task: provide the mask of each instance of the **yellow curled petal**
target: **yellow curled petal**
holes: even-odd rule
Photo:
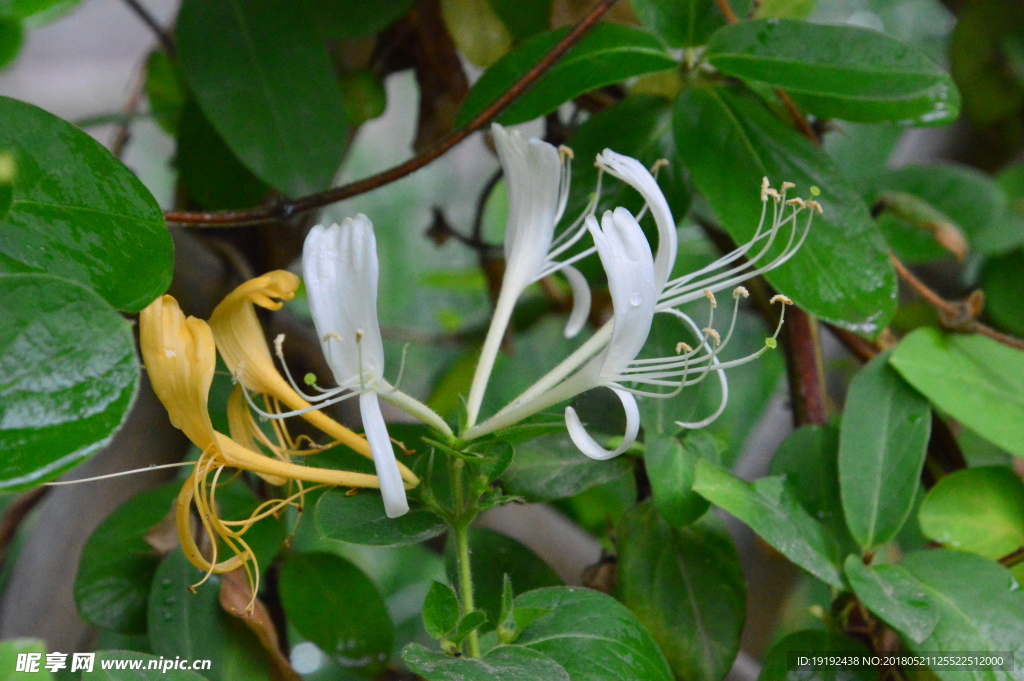
[[[213,378],[216,360],[216,350],[212,333],[206,322],[192,317],[186,318],[173,297],[166,295],[158,298],[140,313],[140,345],[144,363],[154,391],[165,407],[173,425],[183,431],[196,446],[205,450],[213,443],[213,428],[207,409],[209,391]]]

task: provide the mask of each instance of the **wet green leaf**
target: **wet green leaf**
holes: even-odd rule
[[[502,125],[511,125],[531,120],[551,112],[563,103],[589,91],[642,74],[670,69],[677,65],[654,36],[639,29],[622,25],[602,23],[597,25],[527,91],[502,113],[497,120]],[[507,91],[511,85],[540,60],[568,32],[567,28],[535,35],[497,61],[473,86],[457,117],[457,126],[464,126]]]
[[[166,659],[154,655],[128,650],[101,650],[96,653],[92,672],[88,678],[103,681],[170,681],[203,681],[206,677],[197,672],[183,669],[173,669],[169,665],[183,663],[179,660]],[[140,669],[129,671],[131,663],[136,660],[143,662]],[[103,669],[103,662],[109,662],[111,669]],[[193,664],[192,659],[186,664]],[[148,668],[151,663],[156,666]]]
[[[1017,456],[1024,457],[1024,353],[979,335],[944,335],[935,329],[922,328],[904,337],[889,361],[909,383],[933,403],[984,438]]]
[[[538,678],[547,681],[573,681],[564,668],[549,657],[537,651],[517,645],[499,646],[481,658],[453,657],[429,650],[418,643],[412,643],[403,650],[402,658],[411,669],[428,681],[531,681]]]
[[[16,162],[11,206],[0,222],[0,273],[46,273],[66,278],[94,289],[116,309],[138,311],[166,290],[171,276],[173,254],[171,240],[157,203],[135,176],[96,141],[74,126],[34,106],[0,96],[0,151],[12,153]]]
[[[371,580],[358,568],[347,560],[331,553],[295,553],[288,556],[281,569],[279,585],[282,605],[289,621],[301,634],[330,656],[343,661],[343,666],[364,668],[370,674],[379,673],[390,654],[394,638],[394,630],[383,599]]]
[[[565,433],[548,435],[516,445],[515,458],[503,477],[502,484],[506,493],[524,497],[531,501],[554,500],[573,496],[597,485],[616,480],[629,473],[632,467],[630,461],[624,457],[617,457],[607,461],[596,461],[583,455]]]
[[[327,188],[339,168],[346,144],[346,124],[343,101],[326,48],[304,4],[283,0],[255,3],[232,0],[184,0],[179,16],[176,33],[183,73],[205,116],[244,165],[263,181],[290,196],[299,196]]]
[[[643,26],[658,36],[670,47],[692,47],[705,44],[712,33],[725,24],[725,19],[713,0],[632,0],[631,4],[635,13]],[[739,6],[746,3],[730,3],[735,13],[745,14],[745,10]]]
[[[689,432],[683,439],[650,433],[646,435],[644,459],[651,486],[654,503],[664,518],[672,527],[680,527],[690,524],[702,516],[709,507],[709,502],[692,489],[698,460],[703,459],[715,464],[720,464],[721,460],[717,445],[711,436],[701,430]]]
[[[750,239],[757,227],[762,208],[758,192],[764,175],[778,188],[784,180],[797,184],[793,195],[809,197],[811,185],[820,187],[824,215],[815,217],[809,236],[798,253],[785,265],[768,273],[766,278],[784,294],[817,317],[861,333],[873,334],[886,325],[895,309],[896,282],[881,235],[871,219],[866,206],[823,151],[784,124],[751,95],[722,88],[712,90],[687,90],[677,101],[675,112],[675,140],[695,183],[726,230],[740,245]],[[779,243],[767,255],[765,261],[782,248]]]
[[[81,617],[94,626],[127,634],[144,634],[146,630],[146,607],[153,577],[160,562],[160,555],[143,537],[169,513],[180,486],[174,482],[162,487],[137,495],[120,506],[93,532],[83,550],[74,587],[76,604]]]
[[[784,479],[779,477],[766,477],[751,483],[737,478],[724,470],[699,460],[694,490],[748,525],[759,536],[796,564],[835,588],[842,588],[843,584],[837,565],[837,548],[832,538],[825,530],[800,504]]]
[[[931,406],[888,364],[889,354],[883,353],[867,364],[855,377],[848,392],[840,432],[838,465],[841,496],[845,518],[853,536],[866,551],[892,539],[900,530],[910,513],[917,490],[927,448],[931,425]]]
[[[27,488],[55,478],[98,452],[111,438],[125,418],[136,394],[139,372],[130,325],[97,294],[74,283],[46,275],[0,275],[0,411],[0,488]]]
[[[688,527],[673,530],[651,503],[647,502],[634,508],[623,517],[618,526],[618,568],[620,597],[646,627],[665,655],[676,677],[698,681],[720,681],[731,667],[738,651],[745,614],[745,580],[736,550],[728,533],[718,519],[710,516]]]
[[[709,42],[706,57],[715,68],[729,75],[784,89],[802,109],[819,116],[866,122],[896,121],[909,124],[932,125],[950,123],[959,114],[959,93],[950,76],[921,51],[881,33],[860,27],[824,25],[789,19],[761,19],[737,23],[718,30]]]
[[[398,518],[387,518],[380,494],[371,490],[361,492],[353,496],[347,496],[343,491],[333,490],[323,494],[316,507],[316,524],[322,536],[351,543],[378,546],[396,546],[418,543],[437,536],[445,531],[445,525],[438,517],[421,508],[413,508],[406,514]]]

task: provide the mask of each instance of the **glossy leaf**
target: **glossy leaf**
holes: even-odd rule
[[[826,527],[842,548],[853,543],[846,527],[840,495],[838,459],[839,445],[839,430],[832,426],[805,425],[799,428],[783,441],[772,458],[769,474],[785,476],[793,494],[810,515]]]
[[[74,587],[76,603],[79,615],[91,625],[125,634],[144,634],[146,630],[146,608],[152,580],[160,561],[160,555],[145,539],[145,535],[169,513],[180,486],[176,483],[171,483],[160,488],[142,493],[124,503],[93,532],[83,550]]]
[[[4,68],[16,58],[20,50],[23,40],[23,30],[21,22],[14,18],[0,15],[0,69]]]
[[[167,658],[204,659],[211,661],[211,667],[205,676],[212,681],[270,681],[270,664],[254,634],[240,621],[225,612],[219,602],[220,578],[213,575],[191,593],[189,587],[203,579],[205,574],[190,565],[179,548],[164,556],[153,580],[147,611],[149,641],[153,653]]]
[[[379,673],[390,654],[394,638],[393,626],[383,599],[371,580],[358,568],[347,560],[331,553],[293,553],[286,559],[281,569],[279,585],[282,605],[289,622],[303,636],[329,655],[343,661],[343,666],[365,668],[370,673]]]
[[[824,529],[798,502],[782,477],[766,477],[752,483],[744,481],[713,465],[700,461],[697,465],[697,474],[693,489],[749,526],[752,530],[793,562],[828,584],[842,589],[843,582],[836,564],[837,549],[833,540]]]
[[[459,621],[459,602],[451,587],[435,580],[431,585],[424,602],[422,616],[424,627],[429,635],[437,640],[444,637],[455,629]]]
[[[867,364],[855,377],[848,392],[840,433],[838,467],[843,510],[851,533],[866,551],[890,540],[897,534],[910,513],[917,490],[927,448],[931,425],[930,405],[888,364],[889,354],[883,353]]]
[[[909,383],[938,407],[984,438],[1013,454],[1024,458],[1024,353],[979,335],[944,335],[934,329],[922,328],[904,338],[889,361]]]
[[[879,677],[875,668],[870,666],[826,666],[796,669],[789,665],[790,653],[799,653],[803,655],[870,655],[870,651],[861,643],[842,634],[821,630],[806,630],[790,634],[774,645],[764,658],[762,669],[757,681],[873,681]]]
[[[0,222],[0,273],[46,273],[66,278],[93,289],[116,308],[129,311],[139,310],[165,291],[170,281],[173,257],[171,240],[157,203],[135,176],[90,136],[70,124],[34,106],[0,96],[0,149],[15,155],[15,176],[11,206]]]
[[[408,513],[398,518],[388,518],[385,513],[382,499],[377,492],[370,490],[348,497],[344,492],[333,490],[323,494],[316,507],[316,524],[322,536],[351,543],[378,546],[397,546],[418,543],[437,536],[444,532],[446,527],[438,517],[421,508],[414,508]]]
[[[45,275],[0,275],[0,410],[0,488],[27,488],[55,478],[95,454],[108,442],[124,420],[135,397],[139,372],[130,325],[95,293],[69,281]]]
[[[920,644],[930,636],[939,620],[939,613],[932,607],[925,589],[919,584],[899,565],[866,566],[858,556],[849,555],[845,564],[845,574],[854,592],[863,604],[897,630],[911,642]]]
[[[720,456],[713,438],[703,431],[697,430],[688,434],[683,439],[650,433],[646,436],[644,460],[651,487],[653,499],[657,509],[672,527],[681,527],[696,521],[709,509],[709,502],[692,489],[698,460],[703,459],[715,464],[720,464]]]
[[[338,169],[346,146],[346,125],[343,101],[327,50],[304,4],[280,0],[255,3],[236,0],[184,0],[179,16],[176,33],[183,73],[205,116],[240,160],[260,179],[288,195],[299,196],[327,188]]]
[[[658,36],[670,47],[690,47],[703,45],[714,31],[725,23],[724,17],[713,0],[630,0],[633,10],[643,26]],[[744,10],[738,7],[739,3],[731,3],[735,12],[743,14]]]
[[[1004,250],[1013,243],[1006,232],[1006,197],[1004,192],[990,177],[975,169],[951,163],[926,166],[914,165],[883,173],[876,181],[880,189],[909,193],[920,198],[949,218],[962,232],[967,239],[972,251],[986,254]],[[939,246],[927,231],[896,223],[894,218],[886,217],[881,220],[882,228],[897,254],[915,263],[949,256],[950,252]]]
[[[126,650],[100,650],[96,654],[92,670],[87,678],[103,681],[169,681],[203,681],[206,677],[199,673],[191,670],[170,668],[164,669],[164,666],[181,662],[177,660],[166,660],[155,655]],[[142,665],[138,670],[127,671],[134,660],[142,661]],[[111,669],[104,669],[104,661],[111,665]],[[147,667],[152,663],[156,664],[154,668]],[[192,664],[191,659],[187,664]]]
[[[941,479],[927,494],[918,512],[921,529],[925,536],[950,548],[976,553],[986,558],[996,560],[1024,546],[1024,482],[1007,466],[984,466],[957,471]]]
[[[706,58],[718,70],[729,75],[783,89],[805,110],[818,116],[866,122],[896,121],[911,124],[945,124],[955,119],[959,111],[959,93],[950,76],[921,51],[876,31],[853,26],[830,26],[788,19],[763,19],[739,23],[719,29],[708,43]]]
[[[525,122],[554,111],[563,103],[592,90],[643,74],[674,68],[677,64],[654,36],[634,27],[603,23],[596,26],[526,92],[502,113],[496,121],[506,126]],[[523,43],[488,69],[472,88],[457,117],[457,126],[464,126],[507,91],[511,85],[540,60],[567,32],[567,28],[536,35]]]
[[[1002,329],[1018,336],[1024,336],[1024,289],[1021,285],[1020,275],[1024,270],[1024,250],[1018,249],[1007,254],[986,261],[982,274],[982,287],[985,297],[985,313]]]
[[[812,185],[820,188],[824,215],[815,217],[811,231],[800,251],[785,265],[767,274],[767,279],[794,302],[820,318],[861,333],[873,334],[886,325],[895,309],[896,282],[883,241],[864,204],[823,151],[784,124],[751,95],[718,88],[714,90],[687,90],[677,101],[675,112],[675,140],[695,183],[726,230],[739,244],[747,241],[755,233],[762,210],[758,189],[764,175],[777,187],[785,180],[796,183],[795,195],[808,196]],[[772,247],[768,257],[777,252],[781,244]]]
[[[608,681],[671,681],[673,677],[663,655],[648,632],[629,610],[609,596],[593,590],[570,587],[553,587],[527,592],[514,599],[514,607],[546,609],[550,611],[524,628],[515,643],[545,654],[563,667],[573,681],[595,680]]]
[[[507,494],[522,496],[531,501],[542,501],[570,497],[597,485],[616,480],[629,473],[632,467],[628,459],[619,457],[606,461],[596,461],[583,455],[565,434],[545,436],[517,445],[515,458],[503,477],[503,487]]]
[[[735,547],[720,521],[712,515],[689,527],[672,529],[651,503],[647,502],[635,507],[624,516],[617,527],[620,598],[646,627],[665,655],[676,677],[698,681],[719,681],[729,672],[738,651],[745,614],[745,580]]]
[[[509,576],[515,595],[539,588],[562,585],[562,581],[547,563],[546,563],[531,550],[514,539],[484,528],[469,528],[469,542],[472,559],[471,566],[473,577],[475,607],[487,614],[488,622],[483,631],[494,629],[499,620],[504,577]],[[458,583],[455,547],[453,542],[449,541],[446,546],[445,556],[446,570],[452,583]]]
[[[864,583],[851,573],[850,581],[862,602],[901,633],[912,651],[973,651],[977,654],[1005,651],[1012,652],[1018,660],[1024,651],[1024,596],[1006,568],[986,559],[964,552],[930,549],[909,554],[900,565],[889,565],[872,568],[860,567],[856,571],[873,573],[878,588],[865,588]],[[943,681],[959,679],[984,680],[1009,678],[1017,673],[1007,674],[987,668],[971,671],[952,671],[936,665],[932,670]],[[924,614],[933,624],[922,629],[908,628],[908,622],[888,614],[892,607],[913,609]],[[848,566],[859,562],[852,556]]]
[[[547,681],[574,681],[562,666],[542,653],[519,645],[499,646],[480,658],[454,657],[429,650],[416,642],[403,649],[402,658],[411,669],[428,681],[531,681],[538,678]]]

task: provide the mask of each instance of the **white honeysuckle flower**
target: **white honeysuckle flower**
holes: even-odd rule
[[[501,289],[473,380],[467,404],[469,426],[475,423],[495,360],[518,298],[529,285],[556,272],[562,271],[573,291],[573,308],[565,329],[565,337],[573,337],[583,328],[591,305],[590,289],[584,277],[571,264],[594,251],[590,248],[562,262],[556,260],[582,238],[586,232],[583,216],[554,238],[555,227],[561,219],[568,199],[571,152],[566,148],[558,148],[537,138],[526,140],[518,130],[508,130],[497,124],[492,124],[492,133],[507,186],[509,207],[504,243],[505,267]]]
[[[427,407],[390,384],[384,378],[384,352],[376,310],[379,269],[373,225],[365,215],[360,214],[328,227],[317,225],[308,233],[303,250],[303,272],[311,314],[325,357],[337,384],[336,388],[325,390],[313,385],[318,395],[308,395],[297,385],[285,364],[285,373],[292,387],[313,406],[284,413],[267,413],[250,400],[250,404],[262,417],[279,419],[319,409],[346,399],[358,396],[365,435],[374,461],[386,512],[389,517],[399,517],[409,510],[404,484],[377,398],[383,398],[448,436],[454,435],[443,419]],[[283,356],[278,340],[278,355]]]
[[[626,450],[635,439],[640,421],[634,395],[656,398],[671,397],[715,372],[721,383],[722,400],[716,412],[698,422],[676,424],[696,429],[710,424],[723,412],[729,396],[725,370],[751,361],[775,346],[790,299],[776,295],[771,302],[784,304],[777,327],[761,349],[737,360],[721,361],[718,356],[732,338],[740,299],[750,295],[741,285],[733,290],[734,303],[731,323],[724,337],[714,328],[715,293],[785,263],[802,244],[810,228],[813,212],[822,212],[818,202],[784,198],[792,183],[783,183],[781,192],[772,189],[765,178],[761,191],[763,206],[760,225],[749,243],[696,272],[673,280],[668,279],[671,264],[677,244],[674,223],[667,205],[650,172],[634,160],[606,151],[599,159],[599,167],[636,187],[646,199],[659,229],[659,257],[653,257],[637,221],[624,208],[605,214],[599,231],[592,217],[587,219],[606,272],[613,300],[614,316],[579,349],[492,418],[467,432],[467,440],[498,430],[598,385],[612,388],[622,401],[627,417],[626,435],[616,450],[605,450],[588,436],[571,407],[566,409],[567,426],[576,445],[591,458],[609,458]],[[637,359],[657,312],[675,315],[698,339],[695,348],[679,342],[674,356]],[[709,320],[703,328],[674,306],[706,297],[709,305]],[[781,231],[791,225],[788,241],[782,252],[766,264],[756,267]],[[772,225],[764,229],[768,199],[773,200]],[[807,208],[810,216],[801,230],[796,217]],[[743,259],[755,246],[759,249],[746,263]],[[647,251],[636,246],[638,237]],[[613,256],[612,247],[622,253]]]

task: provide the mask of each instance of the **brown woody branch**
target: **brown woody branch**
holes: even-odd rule
[[[490,122],[530,87],[580,40],[614,4],[617,0],[599,0],[588,14],[548,53],[498,99],[463,128],[449,136],[431,149],[397,166],[355,182],[294,200],[283,200],[271,205],[243,211],[199,212],[172,211],[163,214],[167,222],[202,227],[233,226],[285,219],[373,190],[407,176],[432,162]]]

